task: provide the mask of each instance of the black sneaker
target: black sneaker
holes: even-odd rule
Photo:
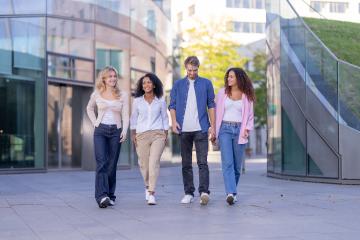
[[[108,197],[104,197],[100,200],[99,205],[100,208],[105,208],[109,206],[110,202],[110,198]]]

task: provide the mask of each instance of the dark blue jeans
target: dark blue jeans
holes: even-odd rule
[[[116,125],[109,125],[101,124],[95,128],[94,135],[94,144],[96,163],[95,195],[95,198],[98,203],[100,202],[101,198],[108,196],[110,199],[115,200],[116,176],[117,164],[120,152],[121,145],[120,140],[121,127],[119,130]]]
[[[194,132],[184,132],[180,133],[181,143],[182,171],[184,188],[185,194],[194,195],[195,188],[193,181],[192,156],[193,143],[195,143],[195,147],[197,160],[197,164],[199,169],[199,186],[198,190],[200,194],[203,192],[210,193],[209,188],[209,171],[207,159],[208,153],[208,133],[204,133],[200,131]]]

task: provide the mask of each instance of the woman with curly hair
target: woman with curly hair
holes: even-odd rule
[[[108,66],[99,72],[95,90],[91,96],[87,106],[87,113],[92,123],[95,128],[94,133],[94,144],[96,163],[95,196],[95,198],[100,208],[105,208],[108,206],[113,206],[115,202],[116,173],[118,160],[120,151],[121,143],[125,141],[129,123],[129,106],[127,93],[119,89],[117,70],[114,67]],[[97,117],[95,113],[95,107],[97,110]]]
[[[162,83],[156,75],[151,73],[148,73],[141,77],[138,81],[132,108],[132,112],[130,120],[130,124],[132,139],[135,146],[139,161],[140,170],[144,180],[145,188],[145,199],[149,205],[156,205],[155,195],[154,197],[156,184],[159,173],[160,163],[160,159],[166,144],[169,126],[169,122],[166,103],[163,97],[163,87]]]
[[[226,194],[226,200],[229,205],[234,204],[237,200],[237,187],[239,180],[245,145],[248,141],[249,131],[253,129],[254,121],[253,105],[255,98],[253,86],[251,81],[244,70],[240,68],[229,68],[225,75],[225,87],[218,92],[216,99],[216,138],[219,144],[221,153],[222,168]]]

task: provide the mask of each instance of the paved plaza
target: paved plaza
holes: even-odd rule
[[[39,174],[0,175],[0,239],[29,240],[35,239],[54,240],[63,239],[67,240],[98,239],[140,240],[172,239],[176,240],[261,239],[312,239],[317,240],[360,239],[360,186],[348,186],[280,180],[266,177],[266,166],[265,159],[252,159],[247,161],[246,174],[242,176],[239,188],[239,202],[233,206],[228,206],[225,201],[224,189],[220,164],[214,161],[210,164],[211,178],[211,200],[207,206],[200,206],[198,195],[192,204],[183,206],[179,203],[183,194],[181,169],[178,164],[161,168],[157,196],[158,206],[149,206],[145,204],[142,180],[138,169],[118,170],[117,206],[99,209],[93,197],[94,187],[94,172],[82,171],[54,172]]]

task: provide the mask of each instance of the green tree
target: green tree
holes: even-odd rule
[[[180,57],[181,71],[184,72],[184,67],[182,63],[187,56],[194,55],[198,56],[201,62],[200,69],[200,75],[211,80],[214,86],[216,92],[222,87],[224,86],[224,77],[226,70],[230,67],[242,67],[249,60],[240,56],[237,51],[239,44],[232,41],[224,23],[217,23],[206,24],[200,23],[195,27],[188,30],[185,34],[187,38],[180,48]]]
[[[254,69],[253,71],[249,71],[249,75],[252,80],[254,84],[256,99],[254,110],[255,120],[255,127],[260,127],[266,125],[267,117],[267,99],[266,76],[266,54],[261,52],[257,52],[254,56],[252,60],[253,65]]]

